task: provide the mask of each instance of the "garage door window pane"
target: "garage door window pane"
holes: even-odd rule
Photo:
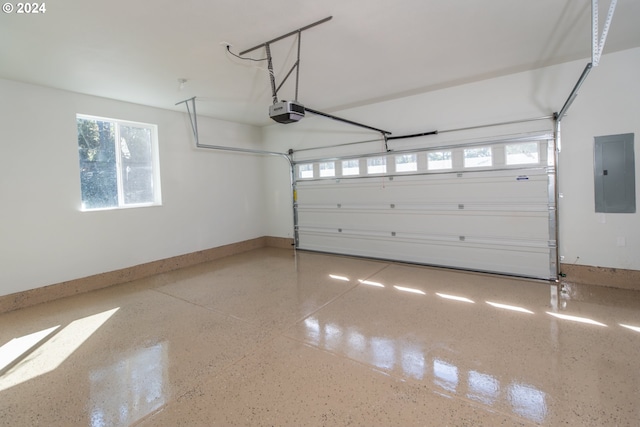
[[[507,145],[505,146],[506,154],[506,165],[532,164],[539,163],[539,151],[537,142],[531,142],[529,143],[523,143]]]
[[[375,174],[386,173],[386,157],[378,157],[372,158],[367,159],[367,174]]]
[[[487,167],[492,166],[492,153],[490,147],[481,147],[477,148],[470,148],[464,150],[464,167]]]
[[[406,172],[417,171],[417,154],[404,154],[402,155],[398,155],[395,157],[396,167],[396,172]]]
[[[350,160],[346,160],[342,161],[342,175],[344,176],[357,175],[359,174],[359,160],[357,159],[352,159]]]
[[[301,164],[303,165],[299,165],[298,169],[299,173],[298,176],[303,179],[306,178],[313,178],[313,164]]]
[[[335,176],[335,163],[333,162],[324,162],[319,164],[319,169],[321,178],[322,177],[331,177]]]
[[[428,169],[431,170],[452,169],[452,156],[451,151],[441,151],[439,152],[434,152],[428,153]]]

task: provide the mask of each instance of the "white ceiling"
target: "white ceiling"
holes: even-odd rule
[[[332,0],[314,1],[294,0],[58,0],[46,2],[47,12],[37,15],[0,14],[0,77],[157,107],[186,111],[174,103],[197,95],[197,113],[227,120],[260,125],[271,123],[268,117],[271,90],[265,62],[241,61],[227,54],[221,42],[229,42],[235,54],[332,15],[332,20],[302,32],[299,101],[309,107],[326,112],[510,73],[575,59],[591,57],[591,0]],[[640,0],[619,0],[605,48],[605,53],[640,46]],[[271,44],[278,85],[296,59],[296,36]],[[279,93],[279,99],[294,99],[293,75]],[[600,25],[602,30],[610,0],[600,0]],[[262,47],[248,56],[263,58],[266,52]],[[180,91],[179,78],[189,80]]]

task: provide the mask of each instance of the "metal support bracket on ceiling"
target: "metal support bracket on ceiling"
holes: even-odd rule
[[[332,19],[332,15],[323,19],[288,33],[246,50],[242,51],[239,55],[241,56],[260,48],[264,47],[266,51],[272,91],[273,102],[275,105],[278,101],[277,94],[282,86],[290,76],[293,71],[296,70],[295,97],[296,102],[298,99],[298,92],[299,72],[300,62],[301,40],[301,32],[328,21]],[[276,87],[275,75],[274,73],[270,45],[276,42],[294,35],[297,35],[297,59],[278,87]]]
[[[181,101],[174,105],[178,105],[184,103],[186,106],[195,140],[197,147],[199,144],[199,138],[197,121],[196,110],[196,106],[195,101],[196,97],[194,97]],[[193,114],[190,108],[189,103],[191,103],[191,107],[193,110]]]
[[[268,151],[245,148],[221,146],[205,144],[200,143],[199,136],[195,101],[197,97],[193,97],[179,102],[174,105],[178,105],[184,103],[186,106],[190,122],[197,148],[202,148],[215,150],[245,153],[252,154],[276,156],[285,158],[292,165],[292,160],[290,154],[286,153]]]
[[[598,9],[598,0],[592,0],[592,63],[594,67],[598,66],[604,47],[606,39],[617,3],[617,0],[612,0],[608,12],[604,27],[601,35],[599,35],[599,30],[598,26],[599,22]]]
[[[586,65],[580,77],[563,106],[560,112],[554,114],[556,121],[561,122],[567,111],[578,95],[578,91],[582,85],[592,68],[598,65],[603,51],[606,39],[610,26],[617,3],[617,0],[612,0],[609,9],[603,31],[599,36],[598,23],[598,0],[592,0],[592,61]]]

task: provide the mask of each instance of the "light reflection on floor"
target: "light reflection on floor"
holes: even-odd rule
[[[122,357],[112,365],[93,371],[90,375],[90,394],[91,408],[90,417],[91,427],[122,426],[128,426],[163,406],[166,402],[167,372],[167,343],[159,343],[153,346],[139,350],[127,357]]]
[[[0,376],[0,391],[7,389],[52,371],[58,367],[116,312],[120,308],[116,308],[75,320],[51,336],[41,345],[21,359]],[[58,326],[42,331],[34,336],[45,337],[58,328]]]
[[[392,371],[398,367],[404,376],[418,380],[431,378],[432,383],[445,392],[457,394],[466,389],[468,398],[490,406],[494,405],[500,399],[509,405],[514,414],[538,423],[543,422],[547,414],[546,393],[531,385],[515,383],[501,384],[497,378],[489,373],[474,371],[462,372],[453,362],[434,357],[430,359],[415,343],[376,336],[367,337],[351,327],[346,332],[339,326],[334,323],[320,326],[318,319],[311,317],[304,320],[309,342],[331,351],[339,349],[357,360],[366,362],[383,371]],[[369,355],[369,359],[363,360],[362,355]]]
[[[20,358],[23,355],[36,346],[41,341],[58,329],[61,325],[57,325],[52,327],[20,337],[15,338],[0,347],[0,372],[2,372],[9,367],[8,366],[17,362]]]
[[[466,396],[472,399],[488,405],[493,405],[500,395],[501,389],[499,381],[490,375],[489,375],[474,371],[469,371],[468,378],[469,391]]]

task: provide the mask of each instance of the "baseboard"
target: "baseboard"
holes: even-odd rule
[[[266,236],[258,238],[186,254],[138,265],[131,267],[55,284],[12,294],[0,296],[0,313],[7,312],[62,298],[103,288],[183,268],[252,250],[265,247],[288,248],[293,248],[293,239]]]
[[[561,264],[562,280],[573,283],[586,284],[633,290],[640,290],[640,270],[631,270],[590,266],[566,264]]]
[[[294,242],[292,238],[285,238],[277,237],[268,236],[264,237],[266,241],[266,247],[272,247],[286,249],[292,249],[294,246]]]

